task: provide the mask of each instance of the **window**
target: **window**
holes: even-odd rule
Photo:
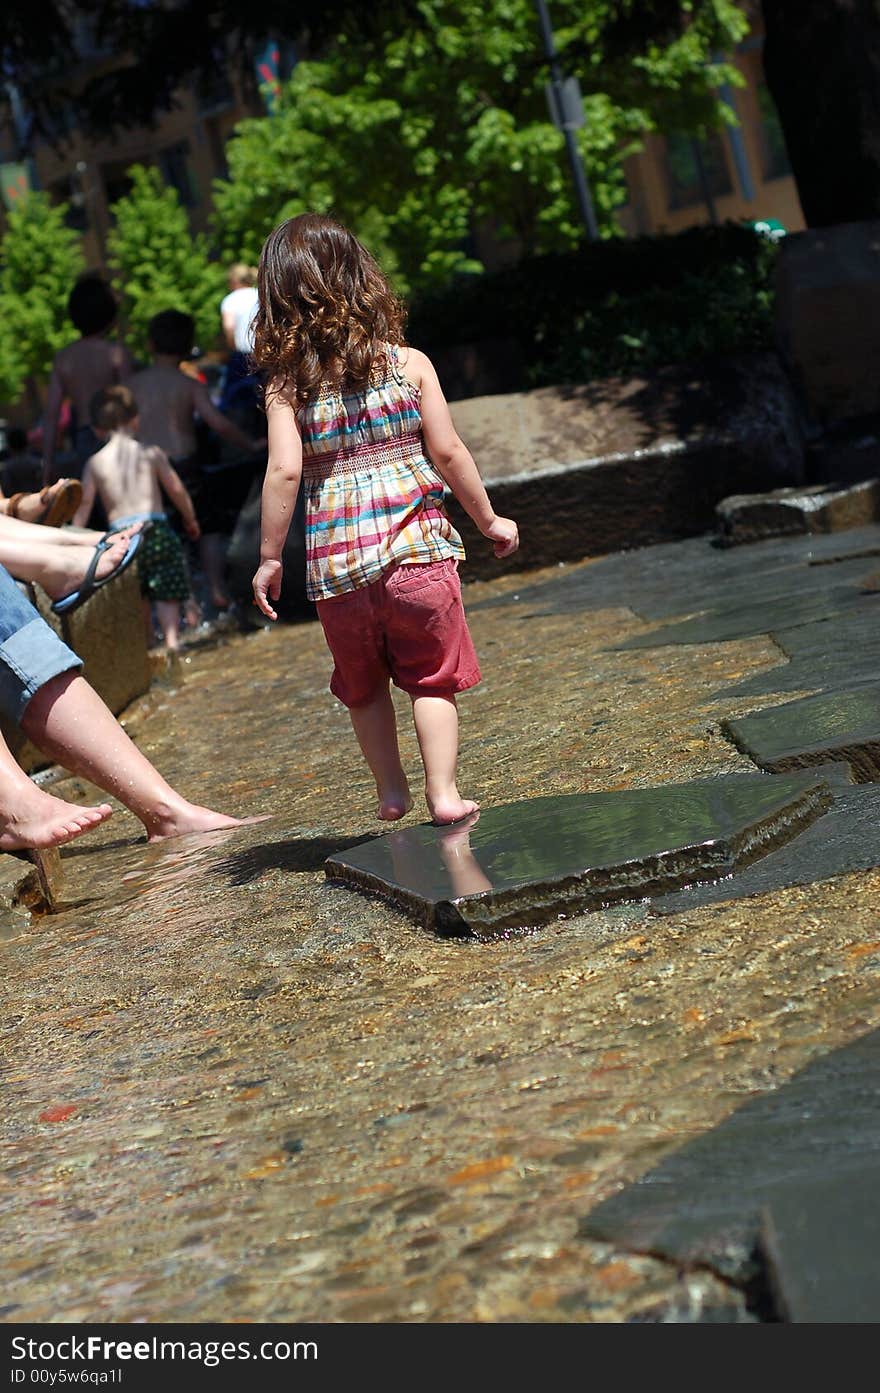
[[[82,180],[76,177],[69,176],[55,183],[48,190],[53,204],[68,204],[65,220],[67,226],[73,230],[80,232],[86,231],[89,225],[86,195]]]
[[[158,166],[165,183],[176,190],[184,207],[193,207],[198,200],[196,187],[189,168],[189,143],[184,141],[161,150],[158,155]]]
[[[717,134],[702,140],[683,132],[676,132],[666,138],[666,166],[669,195],[669,207],[673,210],[695,205],[705,201],[707,193],[714,198],[733,192],[723,141]]]
[[[130,193],[132,186],[132,182],[127,173],[128,168],[136,161],[132,160],[110,163],[102,165],[101,172],[104,184],[107,205],[111,207],[116,202]]]
[[[782,128],[774,102],[769,90],[765,84],[759,83],[757,89],[757,99],[759,111],[758,140],[763,178],[769,180],[784,177],[792,173]]]

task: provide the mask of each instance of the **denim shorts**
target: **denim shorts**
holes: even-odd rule
[[[83,667],[81,660],[56,634],[26,599],[8,572],[0,565],[0,712],[18,725],[31,698],[51,678],[65,672]]]

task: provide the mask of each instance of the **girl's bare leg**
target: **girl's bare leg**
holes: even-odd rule
[[[376,781],[379,802],[378,815],[380,819],[392,821],[403,817],[413,805],[407,779],[400,760],[396,717],[388,683],[370,704],[350,708],[350,716],[361,750]]]
[[[60,800],[37,787],[17,764],[6,744],[0,736],[0,852],[32,848],[42,849],[61,845],[94,828],[111,816],[112,810],[109,804],[85,807]]]
[[[426,801],[433,821],[439,824],[454,823],[478,810],[479,805],[474,801],[461,798],[456,785],[458,746],[458,712],[454,694],[444,695],[419,695],[412,698],[414,722],[425,772]]]
[[[81,676],[68,672],[51,679],[30,699],[20,725],[31,740],[63,766],[105,789],[134,813],[146,828],[149,840],[242,825],[242,821],[192,804],[175,792],[130,739],[95,692]]]

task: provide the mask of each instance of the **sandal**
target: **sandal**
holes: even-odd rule
[[[54,485],[44,488],[40,493],[40,499],[45,505],[44,512],[35,520],[40,524],[48,526],[58,527],[72,520],[82,500],[83,489],[80,479],[66,479],[59,481],[61,485],[53,497],[51,493]]]
[[[43,505],[43,511],[32,521],[37,524],[57,527],[72,520],[82,499],[82,485],[79,479],[64,479],[55,484],[44,487],[39,494],[40,501]],[[23,499],[34,497],[32,493],[19,492],[12,495],[8,501],[7,516],[21,520],[19,509]]]
[[[98,590],[117,577],[133,562],[142,543],[143,533],[139,532],[130,539],[126,552],[114,568],[104,577],[96,579],[96,570],[106,548],[106,542],[98,543],[83,580],[75,591],[52,603],[51,608],[55,614],[67,614],[80,607]]]

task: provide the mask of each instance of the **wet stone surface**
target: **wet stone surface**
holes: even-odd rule
[[[602,794],[547,797],[494,807],[461,825],[443,828],[426,825],[393,832],[327,859],[328,878],[383,895],[410,912],[420,923],[446,936],[483,938],[536,926],[578,911],[603,908],[618,901],[639,900],[699,882],[725,878],[795,837],[831,806],[832,793],[824,779],[808,776],[781,778],[734,775],[719,778]]]
[[[875,1084],[880,1057],[880,1033],[873,1031],[851,1045],[830,1052],[776,1090],[735,1110],[721,1125],[683,1147],[631,1185],[599,1206],[582,1220],[580,1233],[691,1264],[704,1263],[742,1285],[764,1275],[768,1231],[771,1263],[781,1298],[789,1291],[796,1309],[789,1314],[794,1319],[867,1319],[867,1308],[879,1315],[875,1222],[866,1230],[855,1223],[858,1197],[868,1199],[868,1176],[880,1174],[880,1095]],[[837,1286],[837,1295],[823,1318],[804,1290],[812,1275]],[[825,1195],[841,1219],[846,1208],[849,1220],[841,1234],[829,1229],[830,1214],[822,1216]],[[853,1281],[869,1282],[858,1301],[847,1290]],[[842,1198],[852,1186],[849,1207]],[[876,1209],[870,1198],[865,1215]]]
[[[723,727],[737,746],[751,757],[760,768],[773,771],[803,767],[833,759],[848,762],[858,782],[876,782],[880,777],[880,683],[871,683],[852,689],[840,688],[723,723]]]
[[[785,1320],[801,1323],[876,1323],[880,1318],[880,1289],[877,1282],[876,1255],[880,1246],[880,1218],[876,1203],[877,1186],[880,1181],[880,1154],[861,1164],[842,1166],[829,1177],[798,1180],[774,1189],[763,1215],[758,1246],[773,1304]]]
[[[326,883],[323,861],[380,832],[370,779],[357,758],[346,715],[328,696],[329,656],[315,624],[238,638],[184,660],[180,690],[157,689],[126,719],[138,743],[190,798],[273,820],[229,833],[148,846],[123,810],[94,836],[64,850],[65,906],[57,916],[30,920],[14,909],[0,910],[0,1053],[4,1104],[0,1137],[0,1251],[6,1321],[302,1320],[417,1321],[736,1321],[754,1319],[741,1292],[718,1274],[631,1251],[620,1237],[579,1237],[583,1218],[752,1100],[766,1099],[812,1062],[880,1027],[879,870],[816,868],[821,880],[657,914],[641,903],[572,916],[526,936],[480,942],[442,941],[384,902]],[[720,721],[784,700],[787,657],[766,635],[705,645],[615,650],[656,618],[684,618],[731,582],[733,557],[790,570],[793,589],[828,537],[720,551],[690,542],[531,577],[527,600],[512,577],[470,588],[467,596],[486,681],[462,700],[462,792],[491,807],[529,798],[619,791],[755,771],[720,730]],[[535,615],[541,583],[560,599],[560,612]],[[94,791],[73,779],[52,786],[65,797],[89,797]],[[415,775],[416,742],[403,724],[402,757]],[[761,673],[767,695],[735,695]],[[664,613],[640,617],[636,594]],[[753,876],[784,849],[740,872]]]

